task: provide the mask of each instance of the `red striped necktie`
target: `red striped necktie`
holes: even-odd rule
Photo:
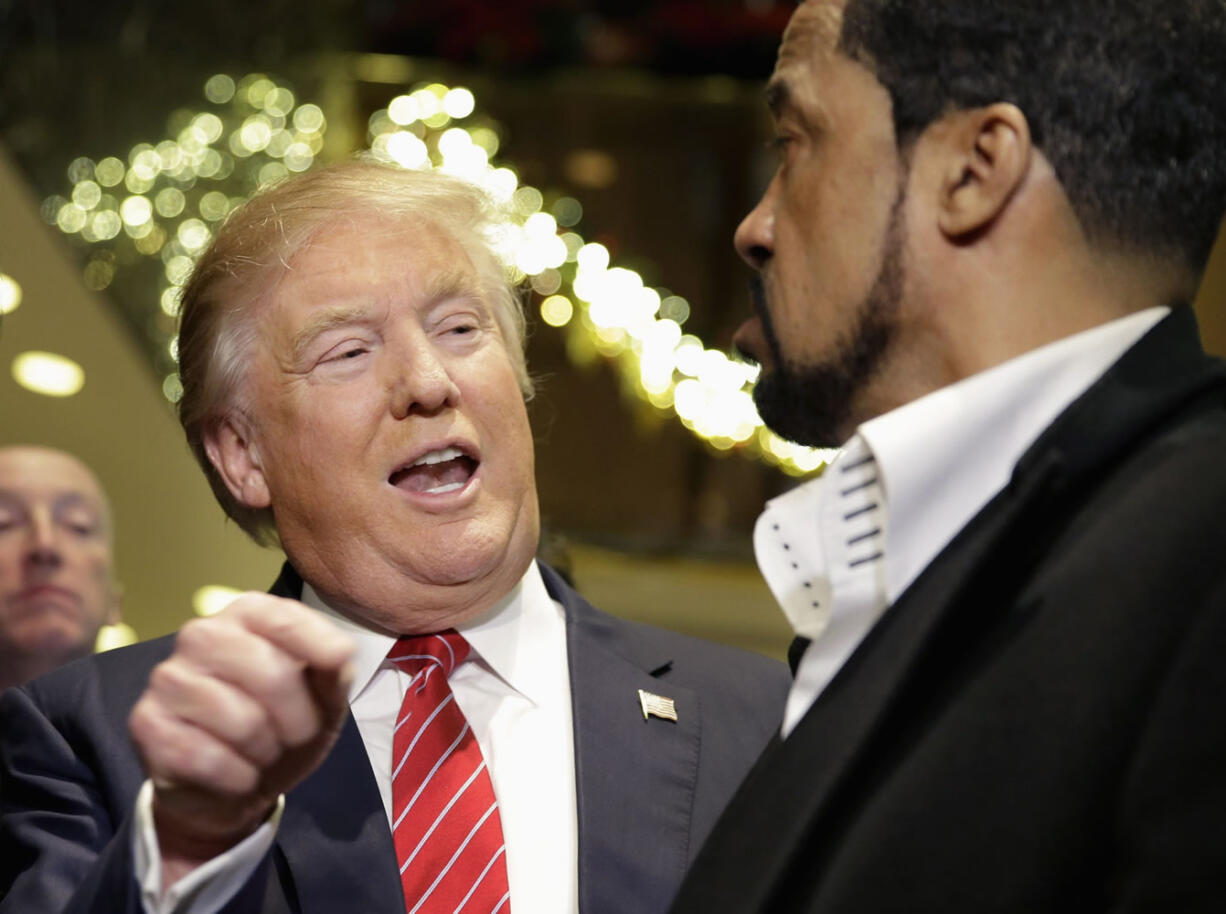
[[[509,914],[510,904],[501,821],[488,770],[479,746],[451,690],[447,677],[468,655],[471,646],[453,629],[440,634],[400,637],[389,653],[389,659],[412,677],[404,697],[393,740],[392,829],[408,914]]]

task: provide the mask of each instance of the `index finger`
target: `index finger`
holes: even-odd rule
[[[355,648],[353,640],[321,614],[294,600],[254,592],[239,596],[224,612],[249,631],[265,639],[294,659],[313,669],[340,673],[353,656]]]

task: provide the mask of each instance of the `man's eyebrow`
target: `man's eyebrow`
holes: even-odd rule
[[[478,300],[483,299],[479,283],[471,271],[460,269],[453,269],[430,276],[423,283],[424,300],[431,303],[436,303],[447,299],[460,297]]]
[[[791,104],[792,96],[790,87],[785,81],[775,78],[770,81],[765,89],[766,102],[772,116],[777,119],[781,117],[784,110]]]
[[[336,327],[358,323],[368,319],[371,313],[366,308],[350,306],[339,306],[326,309],[318,313],[294,334],[291,342],[290,353],[291,362],[296,364],[303,356],[315,339],[325,332]]]
[[[71,491],[58,495],[52,504],[56,511],[68,511],[82,508],[90,513],[101,529],[109,531],[109,517],[101,504],[93,497],[83,492]]]

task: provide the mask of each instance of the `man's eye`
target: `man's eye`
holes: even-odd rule
[[[353,345],[353,346],[341,347],[335,350],[323,359],[324,362],[336,362],[356,359],[368,352],[368,349],[364,346]]]
[[[792,141],[792,137],[788,135],[777,135],[768,141],[767,148],[776,154],[782,156],[785,152]]]
[[[477,319],[458,316],[441,324],[438,331],[442,336],[451,335],[465,337],[472,335],[480,331],[481,327],[480,323]]]

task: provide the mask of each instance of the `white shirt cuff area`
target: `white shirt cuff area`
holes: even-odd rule
[[[277,804],[267,820],[256,831],[229,850],[196,869],[163,892],[161,857],[153,820],[153,784],[146,779],[137,797],[133,833],[133,849],[136,879],[141,888],[142,906],[146,914],[215,914],[238,893],[272,846],[285,804],[284,795],[278,797]]]

